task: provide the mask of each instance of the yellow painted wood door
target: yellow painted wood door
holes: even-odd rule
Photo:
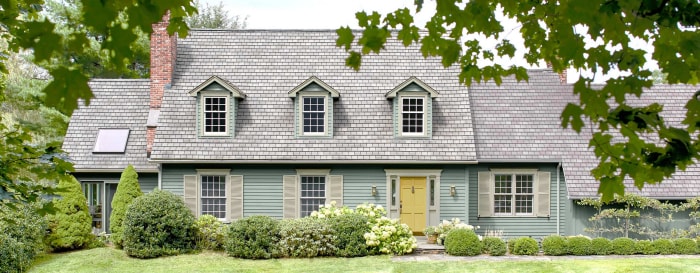
[[[426,204],[427,204],[426,199],[427,194],[426,181],[426,177],[400,177],[400,201],[401,207],[400,218],[401,222],[407,224],[414,233],[421,233],[426,226],[426,213],[427,209]]]

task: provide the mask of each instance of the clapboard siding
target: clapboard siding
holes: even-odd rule
[[[101,182],[115,183],[119,181],[122,173],[74,173],[74,175],[78,181],[83,182],[88,182],[92,181]],[[138,173],[138,179],[140,188],[143,193],[148,193],[152,191],[158,187],[158,173]]]
[[[440,193],[440,215],[439,220],[448,220],[454,218],[459,218],[462,220],[466,220],[467,214],[467,185],[468,180],[466,176],[467,171],[465,166],[448,166],[443,169],[441,176]],[[456,189],[456,196],[452,197],[450,194],[450,188],[453,184]]]

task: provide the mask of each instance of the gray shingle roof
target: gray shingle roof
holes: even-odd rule
[[[157,171],[157,165],[147,162],[146,147],[146,125],[149,109],[149,80],[103,79],[95,79],[88,82],[95,96],[87,108],[81,103],[79,108],[73,113],[64,141],[63,148],[74,162],[76,170],[82,171],[111,169],[120,172],[130,163],[139,171]],[[92,153],[99,128],[129,128],[130,132],[125,153],[99,154]]]
[[[360,162],[369,161],[475,161],[476,157],[467,89],[458,82],[456,69],[443,69],[438,58],[424,59],[417,47],[405,48],[393,39],[382,54],[364,57],[361,71],[356,72],[344,65],[346,53],[335,45],[335,31],[236,30],[192,30],[186,39],[178,40],[176,71],[172,88],[165,92],[158,130],[151,159],[159,161],[175,160],[282,161],[316,161],[327,160]],[[196,133],[195,98],[186,94],[212,76],[217,76],[231,83],[248,96],[240,102],[236,120],[235,136],[231,138],[198,138]],[[441,96],[434,99],[433,118],[433,135],[431,139],[398,139],[393,136],[392,103],[385,98],[385,94],[413,75],[439,92]],[[332,138],[320,139],[296,138],[294,134],[293,100],[289,98],[288,92],[314,75],[339,92],[341,97],[334,102],[334,130]]]
[[[589,173],[597,164],[597,159],[588,144],[591,134],[589,129],[584,128],[580,135],[569,129],[561,129],[560,115],[567,103],[579,101],[572,93],[572,85],[560,85],[558,76],[549,70],[531,70],[529,83],[517,83],[513,78],[505,79],[501,87],[491,83],[475,85],[470,88],[470,93],[478,157],[479,161],[512,162],[544,161],[557,162],[561,161],[566,179],[569,197],[574,198],[597,196],[598,183]],[[658,198],[682,198],[700,195],[700,166],[696,165],[690,167],[684,172],[680,172],[659,185],[647,186],[640,192],[631,183],[627,183],[627,191]],[[646,91],[639,101],[645,103],[655,101],[664,104],[664,119],[672,124],[678,124],[685,114],[684,107],[686,100],[699,88],[691,86],[668,86],[660,85]]]

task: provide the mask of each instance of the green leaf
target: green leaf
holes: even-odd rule
[[[336,30],[338,37],[336,41],[336,46],[339,47],[344,47],[345,51],[349,51],[355,38],[355,36],[352,31],[349,27],[341,27],[340,29]]]

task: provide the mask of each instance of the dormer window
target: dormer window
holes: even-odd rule
[[[333,99],[339,97],[339,93],[331,87],[316,77],[313,76],[289,92],[289,96],[295,99],[295,135],[298,137],[331,137],[333,129]]]
[[[235,115],[238,101],[234,98],[243,99],[246,95],[228,82],[216,76],[213,76],[188,93],[197,99],[197,131],[199,136],[206,137],[232,137],[235,126]]]
[[[413,76],[395,88],[386,94],[386,98],[393,99],[394,113],[394,135],[397,137],[432,137],[432,99],[439,95],[437,91]]]

